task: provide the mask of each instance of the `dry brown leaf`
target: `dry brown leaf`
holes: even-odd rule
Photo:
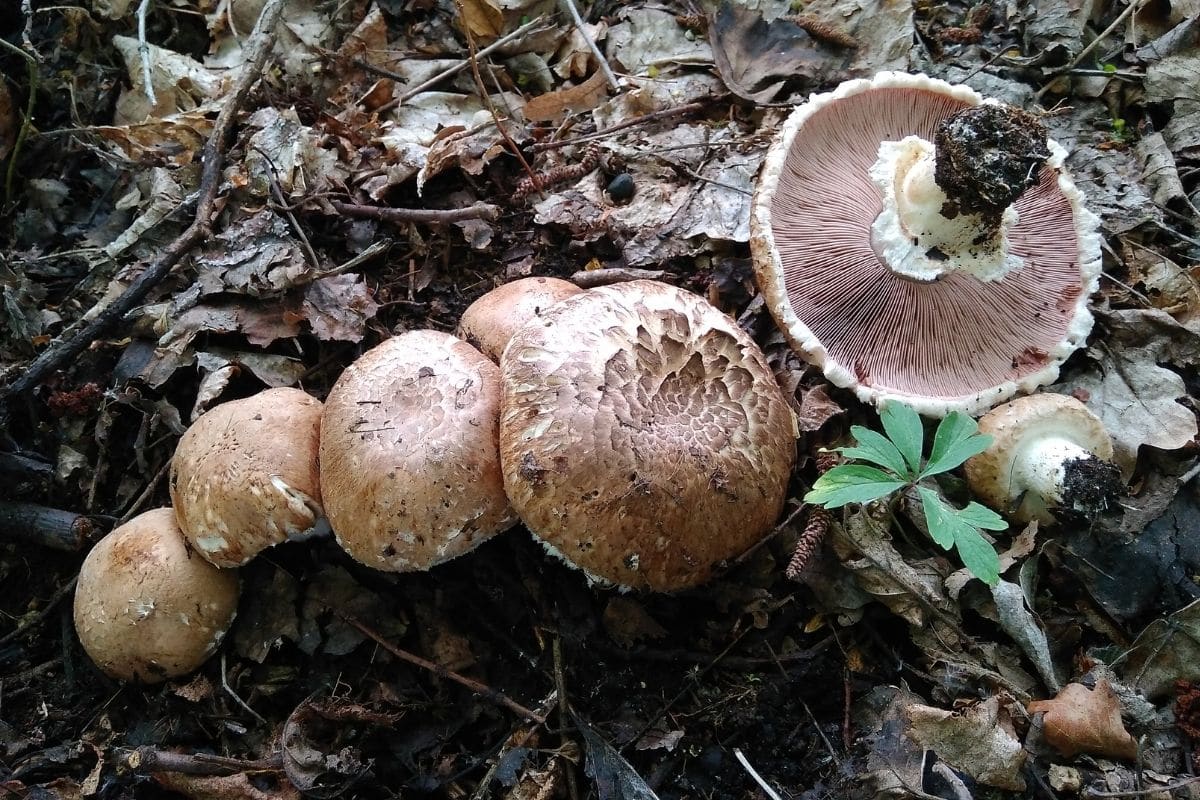
[[[504,31],[504,16],[501,7],[492,0],[463,0],[458,4],[461,12],[461,17],[472,35],[486,40],[499,37]]]
[[[607,82],[602,72],[598,71],[589,78],[580,84],[539,95],[527,101],[524,107],[524,116],[531,121],[558,121],[570,114],[591,110],[599,106],[607,97]]]
[[[909,722],[908,735],[925,747],[936,752],[939,758],[965,772],[986,785],[1013,791],[1024,791],[1025,782],[1021,774],[1027,755],[1016,737],[1010,715],[996,696],[982,702],[952,711],[914,703],[905,709]]]
[[[622,597],[615,597],[610,600],[603,613],[603,625],[609,636],[622,647],[629,648],[641,640],[662,638],[668,633],[656,620],[651,617],[641,604],[632,598]]]
[[[844,59],[838,50],[818,43],[806,32],[794,24],[785,20],[766,21],[760,12],[726,2],[711,14],[709,21],[709,34],[714,60],[721,78],[733,93],[744,99],[760,103],[772,101],[788,80],[803,79],[834,69]]]
[[[845,409],[829,397],[827,387],[822,384],[802,392],[800,411],[796,414],[799,430],[803,433],[818,431],[832,417],[845,413]]]
[[[173,167],[187,166],[195,160],[212,130],[213,120],[206,114],[199,112],[175,114],[169,119],[157,119],[138,124],[123,126],[98,126],[88,129],[107,141],[114,150],[129,160],[141,164],[157,164]]]
[[[1099,680],[1094,691],[1079,683],[1068,684],[1054,699],[1031,702],[1028,707],[1029,713],[1043,712],[1043,734],[1047,742],[1065,756],[1072,757],[1083,753],[1119,759],[1132,760],[1136,754],[1136,743],[1122,723],[1117,695],[1107,681]]]
[[[317,337],[325,341],[329,340],[359,342],[364,336],[366,325],[375,315],[380,307],[371,296],[371,291],[360,275],[346,274],[324,278],[313,282],[307,289],[301,311]]]

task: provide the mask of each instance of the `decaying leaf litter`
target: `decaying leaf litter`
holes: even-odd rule
[[[423,795],[478,798],[1192,796],[1197,723],[1195,409],[1198,342],[1200,9],[1193,3],[898,4],[894,3],[592,4],[576,28],[566,6],[550,2],[266,3],[281,14],[271,49],[254,27],[263,3],[95,1],[78,5],[15,4],[1,12],[0,157],[4,157],[3,332],[7,530],[0,552],[4,621],[0,636],[0,788],[17,797],[255,797]],[[298,386],[322,397],[353,357],[395,331],[454,328],[465,305],[491,287],[527,275],[576,276],[581,284],[652,275],[700,293],[736,318],[762,345],[800,420],[802,456],[777,533],[705,587],[674,596],[626,595],[590,587],[517,530],[429,573],[393,575],[360,568],[327,540],[283,545],[244,569],[241,611],[225,645],[195,676],[147,689],[106,680],[80,651],[70,624],[70,594],[83,549],[119,520],[168,502],[164,478],[177,438],[204,409],[263,387]],[[1043,114],[1103,227],[1106,249],[1095,331],[1052,389],[1082,399],[1109,427],[1130,492],[1118,508],[1085,523],[996,533],[1001,580],[989,589],[928,540],[917,502],[814,515],[799,501],[817,477],[817,447],[846,445],[851,424],[879,429],[879,418],[793,356],[759,301],[748,259],[750,197],[766,146],[788,107],[843,80],[889,69],[924,71]],[[953,474],[936,489],[960,507],[969,499]]]

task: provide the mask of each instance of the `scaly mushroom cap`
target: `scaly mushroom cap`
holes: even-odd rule
[[[549,277],[531,277],[516,280],[500,286],[481,296],[464,311],[459,324],[457,335],[476,347],[493,362],[498,362],[503,349],[515,331],[557,302],[582,291],[578,286],[565,280]]]
[[[1119,471],[1109,463],[1113,456],[1112,440],[1102,423],[1083,403],[1067,395],[1044,393],[1017,398],[992,410],[979,419],[979,432],[993,437],[992,446],[965,462],[965,470],[969,487],[981,502],[1022,522],[1034,519],[1047,523],[1055,521],[1052,513],[1064,498],[1044,496],[1034,484],[1051,483],[1057,487],[1051,492],[1061,494],[1064,480],[1063,457],[1083,463],[1088,455],[1108,467],[1084,476],[1099,487],[1100,494],[1111,494],[1113,480],[1119,481]],[[1056,463],[1044,465],[1029,463],[1034,459],[1056,458]],[[1048,481],[1036,480],[1040,475],[1051,475]]]
[[[768,531],[780,513],[796,450],[792,414],[758,346],[728,317],[697,296],[660,282],[636,281],[594,289],[562,301],[514,335],[500,360],[505,385],[499,442],[506,490],[520,517],[551,551],[597,579],[632,588],[674,592],[709,579],[717,564],[746,550]]]
[[[327,397],[320,444],[322,490],[328,517],[339,544],[354,558],[367,566],[386,571],[420,571],[465,553],[516,522],[503,490],[497,445],[500,388],[498,367],[467,343],[442,332],[413,331],[393,337],[364,354],[346,369]]]
[[[765,159],[753,206],[751,239],[757,277],[768,307],[793,346],[838,386],[852,388],[862,400],[879,404],[891,398],[906,402],[925,415],[941,416],[954,409],[972,413],[1056,379],[1059,365],[1085,340],[1093,322],[1086,303],[1097,286],[1101,253],[1097,218],[1083,207],[1082,196],[1062,167],[1067,153],[1051,140],[1046,143],[1051,154],[1036,183],[1020,196],[1006,217],[1002,257],[943,271],[936,263],[945,254],[912,250],[915,242],[880,233],[873,241],[873,226],[887,202],[894,208],[894,193],[910,191],[909,183],[882,188],[870,174],[896,167],[884,158],[916,159],[915,143],[933,141],[939,123],[958,111],[985,102],[973,90],[918,75],[883,73],[872,79],[847,81],[831,93],[815,95],[788,118]],[[902,201],[913,208],[928,200],[924,195],[907,195]],[[901,259],[921,261],[921,270],[908,270]]]
[[[188,549],[171,508],[162,508],[143,513],[106,535],[89,553],[80,570],[75,594],[74,619],[77,634],[87,654],[103,672],[116,679],[154,683],[191,672],[199,667],[215,649],[234,619],[240,586],[235,572],[219,570]]]
[[[266,548],[286,540],[307,536],[323,524],[317,457],[321,402],[297,389],[276,388],[214,407],[197,419],[180,440],[171,467],[170,492],[179,523],[189,543],[210,562],[221,567],[240,566]]]

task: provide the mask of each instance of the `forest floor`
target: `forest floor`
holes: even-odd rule
[[[246,67],[268,41],[256,24],[264,0],[10,0],[0,11],[0,353],[3,426],[0,455],[0,798],[539,798],[937,798],[1200,797],[1200,512],[1196,487],[1200,281],[1200,5],[1194,0],[993,3],[814,0],[793,3],[579,2],[580,28],[565,4],[540,0],[288,0],[261,69]],[[354,357],[400,330],[454,330],[464,307],[492,287],[533,274],[597,283],[648,275],[699,293],[733,317],[759,342],[796,412],[803,436],[784,514],[771,537],[702,587],[673,595],[630,594],[592,585],[517,528],[428,573],[388,574],[357,565],[328,538],[279,545],[241,569],[241,611],[219,652],[193,675],[149,687],[117,682],[99,672],[81,649],[72,624],[73,583],[89,546],[114,525],[170,501],[165,478],[178,437],[205,408],[270,386],[298,386],[321,399]],[[903,508],[882,527],[860,509],[835,516],[824,544],[802,569],[786,569],[813,516],[800,500],[817,476],[816,448],[844,444],[852,423],[878,428],[876,413],[795,357],[762,304],[750,263],[750,203],[760,162],[787,112],[810,95],[883,70],[923,72],[1039,113],[1102,224],[1104,262],[1090,342],[1065,364],[1054,390],[1082,398],[1109,428],[1129,493],[1116,508],[1082,523],[995,533],[1003,574],[995,589],[969,577]],[[32,525],[14,501],[62,512]],[[396,652],[417,654],[438,668],[415,667]]]

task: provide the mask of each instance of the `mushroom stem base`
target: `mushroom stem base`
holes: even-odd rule
[[[1109,506],[1122,494],[1123,486],[1119,469],[1113,464],[1097,457],[1088,450],[1064,438],[1049,438],[1019,456],[1013,466],[1012,486],[1015,492],[1025,494],[1024,502],[1057,513],[1093,514]]]
[[[883,208],[871,228],[873,250],[882,263],[899,275],[923,282],[934,281],[955,270],[965,271],[984,281],[998,281],[1011,271],[1022,266],[1022,259],[1010,253],[1007,232],[1017,222],[1018,214],[1011,206],[992,216],[961,212],[936,181],[936,152],[931,143],[917,136],[909,136],[899,141],[884,141],[869,174],[883,192]]]

